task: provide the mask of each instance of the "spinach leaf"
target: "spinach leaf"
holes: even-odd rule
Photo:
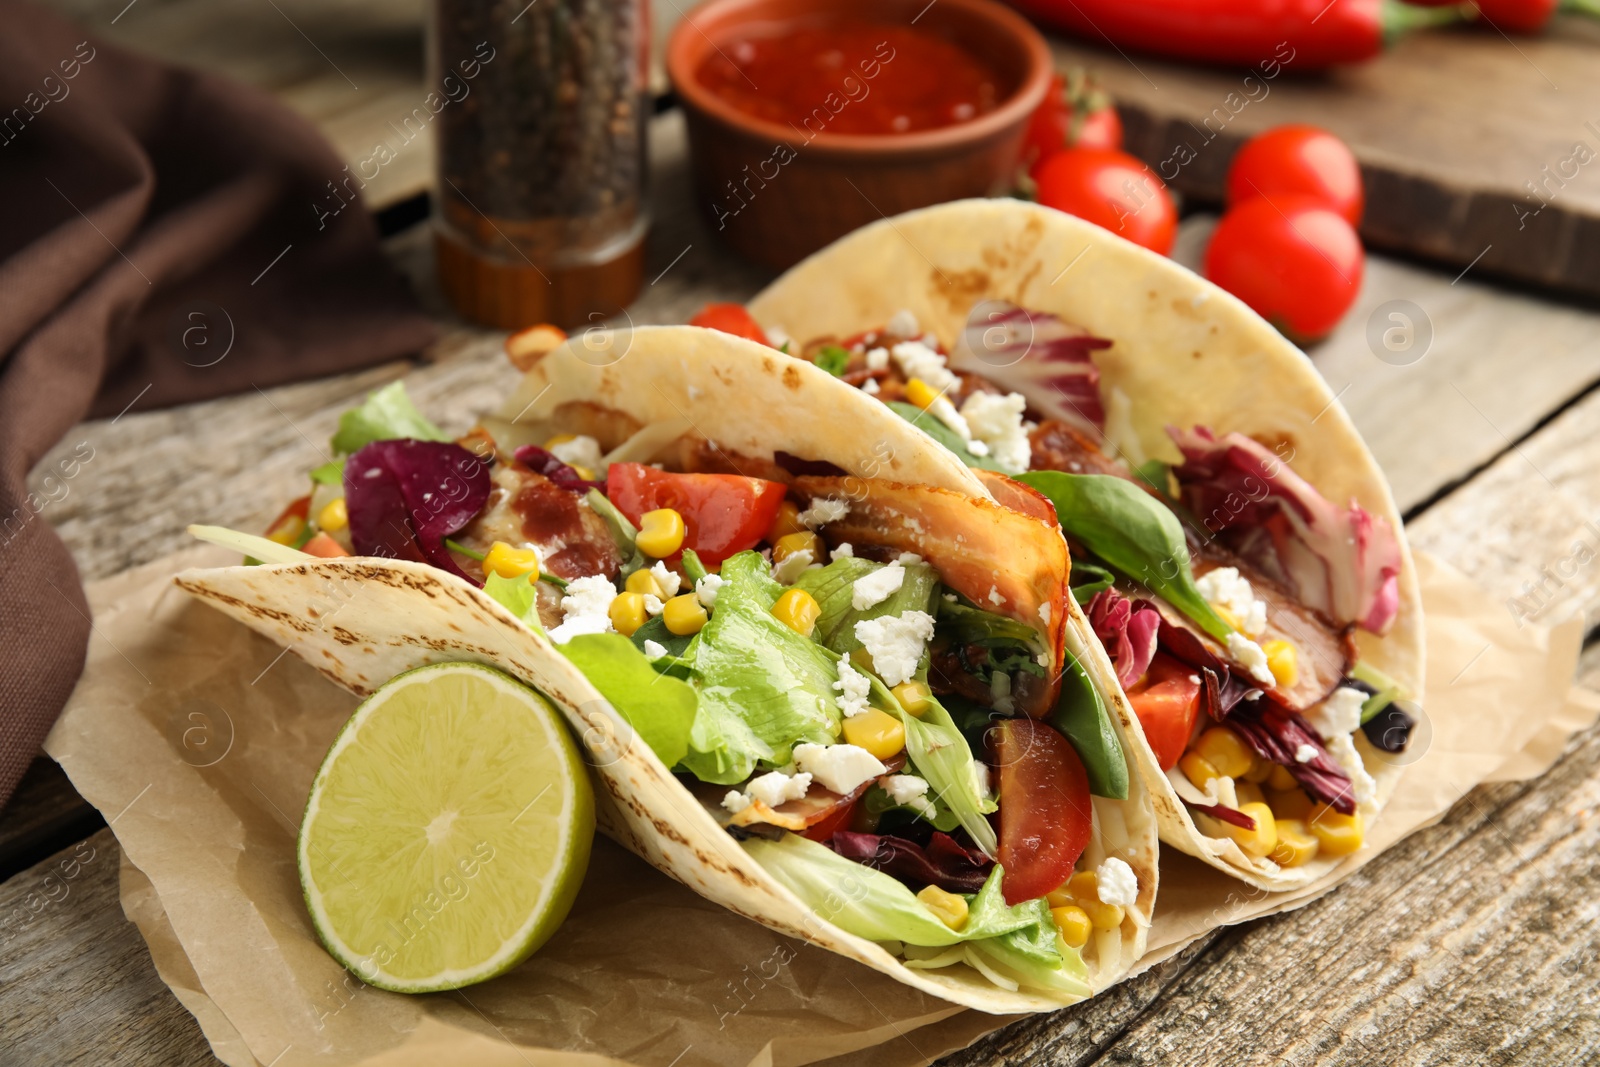
[[[1119,739],[1110,720],[1110,712],[1102,695],[1079,660],[1069,652],[1058,702],[1045,720],[1069,739],[1084,765],[1092,794],[1122,800],[1127,799],[1129,783],[1127,761]]]
[[[1014,619],[989,612],[962,602],[940,601],[936,632],[953,646],[964,659],[964,649],[972,644],[989,650],[986,661],[969,669],[987,684],[996,671],[1012,675],[1020,670],[1043,678],[1045,669],[1036,658],[1046,650],[1036,630]]]
[[[940,444],[954,453],[966,466],[1003,473],[1007,473],[989,457],[977,457],[969,451],[960,436],[933,416],[909,403],[898,401],[888,401],[887,406]]]

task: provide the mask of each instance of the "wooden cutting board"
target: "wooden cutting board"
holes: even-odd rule
[[[1204,68],[1061,39],[1052,42],[1059,65],[1082,66],[1094,73],[1114,97],[1124,120],[1128,150],[1143,158],[1188,199],[1220,203],[1227,164],[1244,140],[1265,128],[1291,122],[1312,122],[1349,142],[1363,165],[1368,204],[1361,231],[1366,244],[1461,270],[1600,298],[1600,21],[1561,15],[1541,36],[1508,38],[1489,28],[1461,27],[1416,33],[1368,64],[1321,73],[1295,74],[1292,62],[1275,78],[1265,79],[1259,70]]]

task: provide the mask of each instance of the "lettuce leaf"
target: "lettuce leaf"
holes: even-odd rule
[[[369,394],[361,405],[342,414],[331,444],[335,452],[348,455],[375,441],[401,439],[413,439],[429,441],[447,441],[452,439],[420,413],[408,396],[403,381],[398,380]]]
[[[536,608],[537,592],[535,584],[526,577],[508,578],[491,571],[485,575],[484,592],[535,632],[544,633]]]
[[[930,613],[939,582],[936,571],[926,563],[904,564],[905,576],[900,589],[872,608],[857,611],[852,605],[854,582],[886,565],[855,557],[839,557],[820,569],[804,571],[794,585],[815,597],[821,609],[814,633],[817,640],[836,653],[847,655],[862,646],[854,634],[856,622],[917,610]]]
[[[670,768],[684,760],[689,751],[692,729],[697,717],[698,700],[694,691],[687,683],[656,671],[646,657],[623,634],[582,634],[557,647],[588,679],[639,737]]]

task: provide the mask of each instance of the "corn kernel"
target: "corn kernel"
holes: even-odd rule
[[[781,505],[766,535],[766,541],[775,544],[782,538],[791,534],[808,532],[806,527],[799,521],[800,508],[792,501],[786,499]]]
[[[1208,782],[1221,776],[1215,767],[1207,760],[1196,752],[1191,751],[1180,758],[1178,766],[1182,772],[1196,788],[1204,790]]]
[[[1292,790],[1298,788],[1298,782],[1284,765],[1269,762],[1270,772],[1267,782],[1268,788],[1279,792]]]
[[[1290,868],[1301,866],[1316,856],[1320,846],[1318,839],[1310,833],[1302,819],[1276,819],[1277,844],[1270,854],[1270,858],[1281,867]]]
[[[537,551],[532,548],[516,548],[503,541],[495,541],[482,561],[485,575],[492,573],[508,579],[526,576],[535,581],[540,577],[540,561]]]
[[[320,510],[318,516],[318,526],[323,530],[330,532],[337,532],[345,529],[348,525],[348,513],[345,497],[338,497],[331,501]]]
[[[286,517],[267,534],[267,538],[276,543],[287,546],[292,546],[297,543],[305,532],[307,524],[304,519],[297,515],[290,515]]]
[[[803,637],[810,637],[821,612],[820,605],[810,593],[798,588],[790,588],[779,597],[771,610],[773,615]]]
[[[1242,850],[1248,855],[1264,857],[1270,854],[1277,845],[1277,837],[1275,820],[1271,809],[1263,803],[1244,803],[1237,809],[1254,820],[1255,826],[1253,830],[1248,830],[1230,823],[1222,822],[1222,826],[1227,835],[1239,844]]]
[[[687,593],[672,598],[665,603],[661,614],[664,624],[671,633],[681,636],[686,636],[699,632],[708,620],[707,612],[694,593]]]
[[[963,897],[948,892],[936,886],[929,885],[916,894],[917,898],[949,928],[956,931],[962,930],[967,923],[969,907],[967,901]]]
[[[636,544],[640,551],[658,559],[670,556],[682,547],[687,532],[681,513],[669,508],[648,511],[641,516],[640,531],[636,539]]]
[[[843,738],[846,742],[864,749],[879,760],[886,760],[900,753],[905,748],[905,728],[899,719],[877,708],[869,708],[867,712],[842,719]]]
[[[1093,928],[1088,914],[1081,908],[1075,905],[1051,907],[1051,915],[1065,943],[1072,948],[1082,948],[1087,942]]]
[[[773,544],[772,557],[774,563],[780,562],[797,553],[804,551],[810,553],[813,562],[819,562],[823,560],[824,551],[821,539],[812,531],[804,531],[785,535]]]
[[[891,691],[903,710],[914,717],[921,718],[931,706],[931,694],[929,688],[925,683],[913,680],[902,683],[891,688]]]
[[[1077,897],[1070,891],[1070,880],[1046,894],[1046,900],[1051,908],[1071,906],[1077,906]]]
[[[594,471],[587,467],[579,464],[569,464],[572,470],[576,473],[578,477],[586,481],[596,481],[597,479]]]
[[[1250,769],[1240,776],[1246,781],[1260,785],[1266,783],[1276,765],[1268,761],[1255,756]]]
[[[1277,688],[1284,689],[1294,686],[1298,678],[1298,670],[1297,653],[1295,647],[1287,641],[1274,640],[1263,643],[1262,648],[1267,658],[1267,664],[1275,679]]]
[[[1094,871],[1088,870],[1075,872],[1064,885],[1074,902],[1086,900],[1098,900],[1098,879]]]
[[[1267,803],[1277,818],[1305,820],[1316,806],[1305,792],[1296,786],[1292,789],[1282,790],[1269,789],[1266,794]]]
[[[575,441],[578,435],[571,433],[561,433],[552,436],[545,440],[542,446],[546,451],[550,451],[559,446],[565,444]]]
[[[1242,632],[1242,626],[1241,622],[1236,615],[1226,608],[1213,604],[1211,606],[1214,613],[1224,621],[1231,629]]]
[[[1091,924],[1096,931],[1110,931],[1118,929],[1123,921],[1125,913],[1123,906],[1103,903],[1096,898],[1092,899],[1080,899],[1078,905],[1089,916]]]
[[[1246,780],[1235,780],[1235,792],[1238,803],[1242,805],[1248,803],[1263,804],[1267,803],[1261,787]]]
[[[1349,815],[1343,815],[1327,805],[1317,807],[1308,820],[1308,828],[1318,841],[1323,855],[1337,857],[1349,855],[1360,848],[1364,839],[1364,822],[1359,811]]]
[[[1255,755],[1232,730],[1219,726],[1207,729],[1196,741],[1190,751],[1201,756],[1214,767],[1219,775],[1229,777],[1239,777],[1251,768]]]
[[[509,335],[505,342],[505,349],[508,359],[518,370],[527,371],[543,356],[566,340],[567,334],[557,327],[549,324],[539,324]]]
[[[625,581],[625,589],[630,592],[646,595],[653,595],[662,600],[666,599],[664,591],[659,581],[649,569],[640,568],[629,575]]]
[[[905,397],[908,402],[921,409],[926,409],[939,397],[939,392],[922,379],[912,378],[905,385]]]
[[[617,632],[630,637],[644,624],[648,617],[645,604],[644,595],[636,592],[624,592],[617,595],[611,603],[608,613],[612,624]]]

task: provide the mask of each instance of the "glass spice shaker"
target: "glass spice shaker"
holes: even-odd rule
[[[440,284],[454,308],[465,317],[509,330],[549,321],[567,329],[616,314],[637,295],[641,282],[649,210],[645,201],[648,100],[648,0],[431,0],[428,39],[429,86],[445,101],[434,119],[436,162],[435,240]]]

